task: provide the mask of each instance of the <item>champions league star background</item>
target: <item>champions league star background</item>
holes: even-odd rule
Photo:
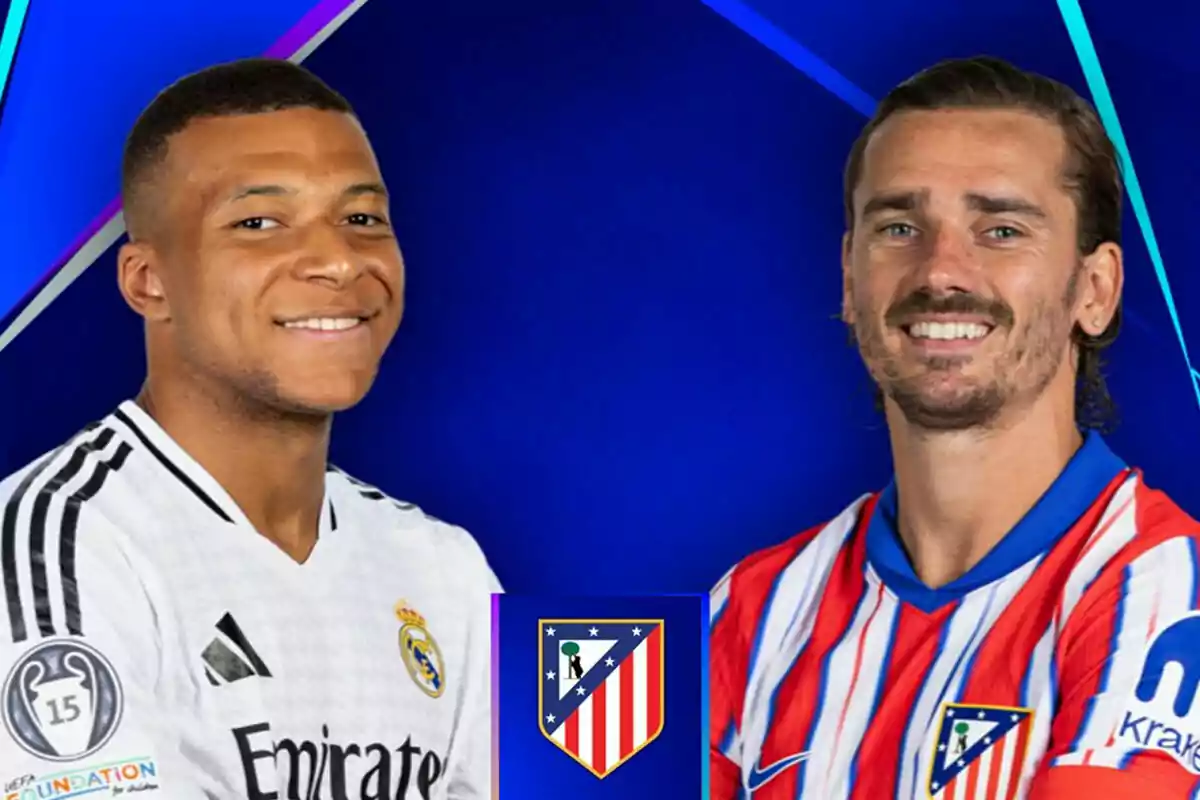
[[[1200,192],[1200,162],[1186,137],[1200,126],[1200,86],[1191,54],[1200,26],[1200,7],[1166,2],[1089,1],[1019,0],[1001,6],[944,0],[796,3],[785,0],[643,0],[639,3],[453,0],[428,4],[394,0],[112,0],[103,4],[12,0],[0,40],[0,235],[6,243],[0,285],[0,473],[8,474],[135,393],[144,368],[139,323],[120,301],[114,282],[120,146],[137,112],[169,80],[213,62],[263,53],[301,57],[357,106],[382,161],[409,270],[407,317],[372,396],[338,423],[333,457],[346,470],[475,533],[509,591],[547,594],[704,592],[738,558],[828,517],[887,478],[887,441],[866,381],[838,315],[841,166],[876,98],[916,70],[944,57],[991,53],[1064,80],[1094,99],[1122,150],[1128,179],[1126,325],[1111,355],[1110,385],[1124,412],[1113,447],[1194,513],[1200,512],[1200,473],[1194,467],[1200,408],[1192,361],[1200,288],[1191,239],[1193,198]],[[645,779],[675,788],[677,778],[655,773]],[[558,751],[560,766],[595,780]],[[603,783],[636,768],[637,756]]]

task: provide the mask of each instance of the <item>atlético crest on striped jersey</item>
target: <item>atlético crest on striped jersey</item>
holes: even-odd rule
[[[660,619],[540,619],[539,624],[539,726],[544,736],[600,779],[607,776],[660,735],[664,721],[664,621]]]
[[[1017,795],[1034,715],[1032,709],[968,704],[946,703],[942,707],[928,785],[929,795],[933,800],[1013,800]]]

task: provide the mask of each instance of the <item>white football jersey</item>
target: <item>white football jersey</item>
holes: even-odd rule
[[[0,798],[6,800],[137,793],[167,798],[464,800],[490,796],[490,595],[501,588],[471,535],[330,468],[317,543],[307,562],[300,565],[256,531],[222,487],[131,401],[57,450],[0,483],[0,566],[6,610],[0,613]]]

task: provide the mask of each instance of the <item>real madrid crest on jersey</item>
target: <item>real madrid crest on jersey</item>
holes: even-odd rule
[[[410,675],[419,688],[432,698],[440,697],[445,689],[446,674],[443,658],[439,648],[428,628],[425,618],[415,610],[409,607],[406,601],[402,600],[395,605],[395,613],[401,624],[399,635],[399,643],[404,663]]]
[[[78,640],[52,639],[39,644],[18,660],[5,680],[0,698],[0,708],[7,731],[22,748],[36,757],[51,761],[68,761],[88,756],[106,745],[119,724],[123,708],[122,687],[112,666],[98,651]]]
[[[1015,797],[1019,785],[1033,720],[1033,710],[1023,708],[947,703],[943,705],[932,762],[928,787],[929,796],[935,800],[975,796],[979,787],[986,787],[989,800],[1009,800]]]

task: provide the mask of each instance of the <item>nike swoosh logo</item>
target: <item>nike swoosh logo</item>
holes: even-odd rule
[[[810,752],[800,752],[781,759],[765,768],[753,767],[747,778],[746,789],[751,794],[759,789],[790,767],[807,760],[810,756]]]

